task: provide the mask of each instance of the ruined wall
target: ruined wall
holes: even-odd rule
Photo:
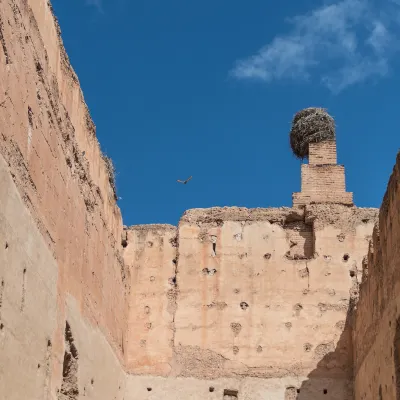
[[[126,230],[124,257],[126,264],[130,267],[131,289],[129,300],[128,327],[126,337],[125,359],[127,371],[138,374],[151,374],[166,376],[170,373],[173,348],[174,323],[173,318],[176,305],[175,300],[177,251],[176,228],[169,225],[138,225]]]
[[[360,290],[360,297],[357,307],[353,337],[355,345],[354,349],[355,367],[355,400],[377,399],[394,400],[400,400],[400,257],[400,153],[399,153],[380,211],[378,223],[374,231],[373,239],[368,256],[364,263],[364,275]]]
[[[77,78],[70,65],[61,42],[59,29],[54,20],[49,3],[45,0],[0,0],[0,161],[2,184],[0,209],[2,221],[0,241],[1,316],[1,351],[0,394],[8,399],[35,398],[57,398],[57,390],[61,390],[63,370],[66,360],[64,349],[70,348],[70,343],[65,340],[65,329],[68,316],[67,297],[73,298],[76,304],[72,318],[90,328],[92,334],[103,335],[105,339],[97,341],[96,356],[85,361],[92,369],[89,374],[96,380],[101,379],[99,360],[117,356],[121,361],[126,320],[129,269],[126,270],[120,253],[121,247],[122,222],[119,209],[116,205],[112,178],[95,136],[95,129],[83,99]],[[76,342],[83,341],[78,327],[69,321]],[[93,396],[97,399],[110,399],[110,392],[100,390]],[[86,367],[80,366],[80,373],[84,373]],[[109,369],[111,375],[119,372]]]
[[[127,393],[142,398],[161,398],[163,392],[170,390],[176,399],[199,398],[222,399],[224,390],[237,390],[240,399],[290,399],[291,392],[299,399],[316,399],[323,394],[326,399],[352,399],[352,350],[349,319],[350,302],[358,298],[357,285],[377,214],[376,209],[360,209],[338,205],[315,205],[302,209],[266,209],[222,208],[188,210],[181,219],[178,230],[178,249],[176,269],[176,310],[172,319],[165,311],[165,300],[171,292],[170,282],[172,249],[167,247],[168,254],[159,244],[165,236],[163,229],[129,230],[130,238],[124,256],[127,264],[137,266],[139,278],[131,278],[140,285],[139,293],[131,296],[130,315],[139,315],[151,299],[160,298],[156,312],[163,313],[164,318],[153,318],[162,322],[169,341],[170,333],[167,327],[172,325],[174,333],[172,350],[166,345],[166,338],[161,337],[151,346],[139,348],[141,339],[148,345],[145,319],[135,317],[129,335],[134,355],[168,361],[168,370],[152,368],[152,373],[160,377],[128,376]],[[163,281],[156,290],[152,289],[159,276]],[[132,365],[130,372],[141,373],[141,369]],[[168,231],[172,240],[174,232],[171,227]],[[165,263],[159,270],[159,260]],[[156,280],[152,284],[150,276],[155,276]]]
[[[217,208],[186,211],[177,228],[164,225],[136,226],[123,231],[110,162],[102,155],[95,135],[95,128],[86,107],[77,78],[67,59],[49,3],[45,0],[0,0],[0,243],[0,398],[18,400],[22,398],[59,400],[160,399],[167,393],[172,399],[296,399],[352,399],[353,366],[351,335],[352,307],[358,297],[358,285],[377,210],[352,208],[352,194],[345,192],[344,168],[336,165],[335,143],[313,144],[310,148],[310,163],[302,167],[302,193],[294,194],[294,209],[272,209]],[[399,226],[397,186],[399,173],[398,163],[386,196],[380,219],[380,237],[377,229],[368,260],[371,276],[362,287],[354,337],[355,347],[356,396],[375,398],[386,391],[386,386],[400,378],[385,373],[400,362],[399,333],[396,337],[397,308],[395,263],[398,258],[397,234]],[[375,361],[380,363],[380,376],[371,371]],[[387,324],[390,329],[379,334],[379,323]],[[343,204],[312,204],[318,202]]]

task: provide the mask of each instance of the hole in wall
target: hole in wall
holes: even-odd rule
[[[177,264],[177,260],[175,257],[172,261],[172,262],[175,266]]]
[[[128,241],[125,239],[124,238],[121,242],[122,247],[125,248],[128,246]]]
[[[356,271],[352,270],[349,272],[350,276],[351,277],[353,277],[351,278],[355,277],[355,272]]]
[[[298,303],[294,305],[293,309],[296,315],[298,316],[303,308],[302,304],[300,303]]]
[[[78,353],[75,346],[71,328],[68,322],[66,322],[64,337],[65,348],[63,364],[63,376],[61,389],[57,399],[62,400],[66,398],[70,400],[78,400],[79,396],[78,379]],[[48,340],[48,347],[51,346],[50,340]]]
[[[350,257],[349,254],[348,255],[347,253],[343,255],[343,261],[346,262],[348,261]]]
[[[313,258],[315,250],[315,240],[313,226],[312,224],[307,224],[303,221],[296,221],[292,222],[285,222],[284,227],[289,248],[285,255],[286,258],[293,261],[300,260],[305,260]]]
[[[224,396],[230,396],[231,398],[236,399],[238,398],[238,391],[236,390],[228,389],[224,389]]]
[[[324,389],[323,392],[323,394],[327,394],[328,393],[327,389]]]
[[[305,279],[303,278],[308,278],[309,276],[309,270],[307,266],[306,268],[299,270],[298,273],[300,277],[300,278]]]
[[[338,235],[337,236],[337,240],[338,238],[339,242],[343,242],[344,241],[346,236],[342,233]]]
[[[239,323],[233,322],[231,324],[230,323],[231,329],[235,335],[238,335],[240,332],[242,328],[241,324]]]
[[[94,385],[94,379],[92,377],[91,381],[91,385]]]
[[[8,249],[9,246],[7,241],[5,244],[5,249]]]
[[[29,124],[32,128],[33,126],[33,112],[30,106],[28,106],[28,118]]]
[[[310,352],[312,349],[312,344],[308,343],[305,343],[303,347],[305,352]]]
[[[297,393],[300,393],[300,389],[297,389]]]
[[[212,269],[204,268],[202,271],[203,275],[207,275],[212,276],[218,271],[216,269]]]
[[[4,325],[2,322],[0,325],[0,330],[3,330],[4,326]]]
[[[366,224],[369,222],[369,219],[362,219],[362,221],[365,225]]]
[[[286,321],[285,326],[287,329],[291,329],[292,327],[292,323],[291,322],[287,322]]]
[[[241,302],[240,304],[240,308],[243,310],[245,310],[249,307],[248,303],[245,302]]]
[[[209,387],[209,392],[214,392],[214,387]]]
[[[238,241],[241,241],[242,239],[242,233],[238,233],[232,236]]]
[[[269,260],[271,257],[271,253],[267,253],[266,254],[265,253],[263,257],[265,258],[263,259]]]
[[[169,281],[168,279],[170,285],[176,286],[177,282],[176,276],[169,278]]]
[[[153,247],[154,243],[152,241],[148,241],[147,244],[148,247],[151,248]]]
[[[212,243],[212,247],[213,255],[216,256],[216,243]]]
[[[152,392],[152,388],[150,387],[148,387],[147,390],[148,391],[150,392],[151,390]]]

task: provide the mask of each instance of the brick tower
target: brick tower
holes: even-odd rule
[[[309,163],[301,165],[301,192],[293,193],[293,206],[303,206],[314,203],[332,203],[348,205],[353,205],[353,194],[350,192],[346,192],[345,183],[345,170],[343,165],[337,165],[336,140],[330,140],[309,144]]]

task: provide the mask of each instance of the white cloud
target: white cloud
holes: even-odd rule
[[[335,3],[323,6],[306,14],[289,19],[291,29],[289,33],[275,37],[271,42],[259,50],[257,54],[244,60],[239,60],[231,72],[236,78],[245,79],[255,79],[269,82],[273,80],[286,79],[306,80],[311,77],[316,78],[336,94],[348,86],[365,80],[373,76],[385,76],[389,70],[389,59],[399,47],[398,43],[390,32],[390,28],[393,24],[393,17],[388,18],[383,7],[377,8],[368,0],[342,0]],[[379,0],[380,4],[388,4],[388,0]]]
[[[103,11],[103,7],[102,0],[85,0],[86,5],[93,6],[100,12],[102,13]]]
[[[393,40],[393,39],[385,26],[379,21],[374,21],[374,27],[371,34],[368,38],[367,43],[372,46],[375,52],[380,53],[384,53],[387,51]]]

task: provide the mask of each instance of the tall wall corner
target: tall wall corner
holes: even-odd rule
[[[293,207],[303,206],[311,204],[325,203],[338,204],[353,206],[353,194],[350,192],[346,192],[345,181],[345,169],[343,165],[337,165],[337,159],[336,142],[333,140],[309,144],[309,163],[301,165],[301,192],[293,193],[292,199],[293,201]]]

